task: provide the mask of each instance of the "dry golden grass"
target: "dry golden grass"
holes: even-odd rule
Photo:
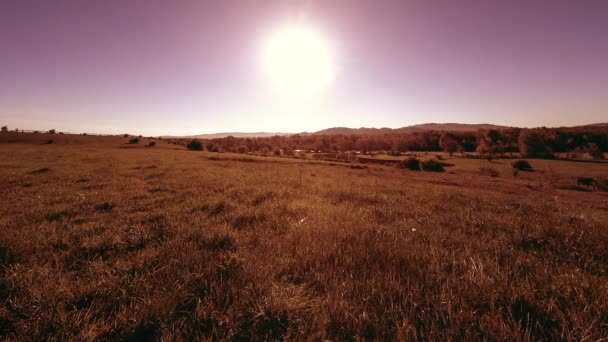
[[[445,157],[454,166],[441,173],[408,171],[377,165],[355,170],[348,164],[187,151],[161,141],[147,149],[145,140],[132,148],[123,148],[128,138],[56,137],[53,144],[15,142],[0,144],[0,214],[0,340],[74,339],[79,340],[153,339],[174,340],[278,340],[385,340],[389,339],[594,340],[608,337],[608,195],[601,191],[574,191],[575,177],[607,175],[607,164],[531,160],[536,171],[513,176],[509,160],[474,160]],[[480,172],[480,167],[498,170],[498,178]]]

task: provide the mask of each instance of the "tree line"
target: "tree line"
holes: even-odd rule
[[[539,128],[529,129],[513,128],[498,130],[482,130],[475,132],[429,131],[410,133],[393,133],[362,135],[355,134],[351,135],[317,135],[319,134],[239,138],[231,136],[223,138],[187,140],[176,140],[185,145],[196,143],[200,144],[200,149],[216,152],[225,152],[275,154],[292,154],[299,150],[326,153],[336,153],[352,151],[367,153],[382,151],[393,154],[414,151],[444,151],[450,153],[470,153],[475,152],[480,155],[496,157],[517,153],[527,157],[538,158],[552,158],[556,153],[565,154],[569,157],[577,158],[585,154],[595,159],[603,159],[603,152],[608,151],[608,127],[587,126],[574,128]]]

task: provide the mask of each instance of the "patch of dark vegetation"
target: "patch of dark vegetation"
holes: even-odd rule
[[[88,220],[83,218],[78,218],[74,220],[71,222],[75,225],[80,225],[85,223],[89,221]]]
[[[85,178],[78,178],[80,179],[76,180],[76,183],[86,183],[90,181],[89,179]]]
[[[552,340],[561,335],[562,327],[558,318],[551,312],[540,307],[524,297],[520,296],[514,299],[505,315],[510,316],[511,319],[519,324],[522,331],[529,331],[533,337],[535,336],[542,340]]]
[[[275,195],[272,191],[268,191],[255,197],[252,201],[252,205],[256,206],[260,205],[265,202],[275,197]]]
[[[596,180],[596,185],[597,189],[601,191],[608,192],[608,178],[604,177],[598,177]]]
[[[263,222],[266,220],[266,215],[262,213],[257,213],[253,214],[244,214],[238,216],[234,219],[232,224],[234,228],[238,230],[242,230],[253,227],[255,224]]]
[[[400,162],[399,166],[404,169],[408,169],[414,171],[420,171],[421,169],[421,165],[420,160],[414,157],[410,157],[410,158],[405,159]]]
[[[54,143],[53,139],[49,139],[43,144],[47,145],[52,144]]]
[[[169,189],[164,188],[160,187],[154,187],[148,190],[151,193],[168,192],[169,192]]]
[[[596,185],[596,180],[590,177],[577,177],[577,187],[581,190],[589,190],[593,189]]]
[[[106,341],[148,341],[150,342],[155,341],[157,342],[162,340],[162,329],[156,320],[150,320],[148,321],[138,322],[134,324],[120,326],[112,329],[101,336],[101,340]]]
[[[369,167],[362,165],[351,165],[350,168],[353,169],[366,169]]]
[[[258,308],[253,308],[242,313],[239,317],[239,324],[237,336],[235,336],[235,340],[247,341],[252,340],[259,339],[263,341],[279,341],[283,339],[290,326],[288,311],[283,308],[270,308],[270,307],[258,312],[254,310]]]
[[[95,298],[95,294],[86,294],[78,298],[76,298],[70,301],[65,304],[65,309],[68,311],[78,311],[89,308]]]
[[[143,169],[155,169],[158,167],[155,165],[151,165],[143,167]]]
[[[115,205],[113,203],[109,202],[105,202],[95,206],[95,210],[101,212],[111,212]]]
[[[203,248],[215,251],[222,250],[235,250],[237,246],[237,242],[234,236],[224,232],[214,232],[211,236],[204,239],[201,244]]]
[[[163,241],[171,235],[171,230],[166,216],[162,215],[153,215],[142,220],[141,224],[149,230],[152,239],[158,241]]]
[[[205,204],[198,206],[192,209],[192,212],[206,212],[210,218],[211,217],[217,216],[225,212],[229,211],[233,209],[232,206],[224,201],[220,201],[215,203]]]
[[[156,143],[155,141],[153,141],[149,142],[146,146],[147,147],[153,147],[157,144]]]
[[[57,221],[62,219],[67,218],[74,216],[74,214],[65,210],[62,210],[60,211],[48,214],[45,216],[45,220],[49,221],[50,222]]]
[[[133,138],[129,140],[128,143],[129,144],[138,144],[139,142],[139,138]]]
[[[437,172],[443,172],[445,171],[444,166],[442,163],[440,163],[433,159],[432,159],[425,161],[421,162],[421,166],[424,171]]]
[[[188,150],[195,151],[201,151],[203,150],[203,146],[202,143],[196,140],[192,140],[186,146]]]
[[[485,175],[491,177],[499,177],[500,175],[499,171],[497,169],[489,167],[482,167],[479,169],[480,173],[480,174]]]
[[[160,178],[164,175],[162,174],[149,174],[144,177],[144,180],[148,180],[153,179]]]
[[[15,254],[11,251],[8,247],[0,245],[0,272],[3,267],[7,267],[12,265],[16,260]]]
[[[104,185],[102,184],[88,184],[90,185],[86,185],[81,188],[83,190],[99,190],[104,188]]]
[[[22,186],[24,188],[30,188],[34,185],[31,183],[23,183]]]
[[[512,167],[520,171],[525,171],[529,172],[534,170],[533,169],[531,165],[528,161],[524,160],[518,160],[512,163]]]
[[[42,174],[50,172],[50,168],[45,168],[47,167],[43,168],[42,168],[32,171],[31,174]]]
[[[65,242],[63,240],[59,240],[51,245],[55,251],[65,251],[69,250],[69,245]]]

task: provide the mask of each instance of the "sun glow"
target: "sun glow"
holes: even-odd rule
[[[264,46],[263,55],[263,66],[265,74],[273,89],[282,96],[300,98],[305,98],[324,93],[335,78],[335,70],[330,50],[327,44],[318,33],[304,26],[294,26],[282,29],[271,35]]]

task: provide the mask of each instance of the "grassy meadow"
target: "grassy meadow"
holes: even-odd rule
[[[47,145],[48,135],[0,134],[0,331],[0,340],[395,340],[599,340],[608,338],[608,192],[576,187],[576,177],[608,177],[608,163],[547,160],[529,160],[536,171],[514,173],[509,159],[484,160],[442,156],[449,165],[443,173],[404,170],[382,165],[369,165],[353,168],[355,164],[223,153],[195,152],[157,139],[155,147],[145,147],[147,138],[134,145],[125,144],[129,138],[58,135]]]

